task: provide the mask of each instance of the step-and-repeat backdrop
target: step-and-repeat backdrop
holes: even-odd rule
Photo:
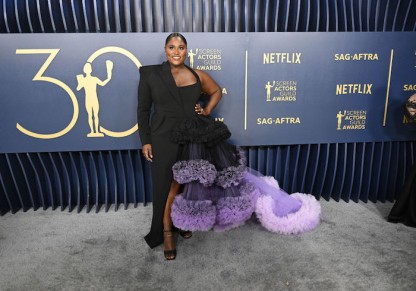
[[[403,103],[416,92],[416,40],[413,33],[188,33],[188,65],[207,72],[222,86],[223,98],[213,114],[213,118],[225,122],[232,132],[231,142],[240,145],[269,145],[413,140],[416,135],[416,125],[408,122],[403,113]],[[167,33],[151,33],[127,34],[56,34],[0,35],[0,76],[1,80],[0,115],[0,153],[21,152],[115,150],[140,148],[137,123],[137,88],[140,77],[139,68],[143,65],[159,64],[165,60],[164,43]]]

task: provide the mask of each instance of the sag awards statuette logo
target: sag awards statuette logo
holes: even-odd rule
[[[222,51],[223,50],[219,49],[198,48],[194,49],[190,49],[188,52],[190,67],[206,71],[218,71],[222,69],[221,67],[222,55]]]
[[[97,93],[97,86],[104,86],[111,80],[112,74],[113,62],[107,59],[106,63],[107,75],[107,80],[101,80],[96,77],[91,75],[92,71],[92,67],[91,63],[87,62],[84,66],[83,71],[86,75],[77,75],[76,77],[78,82],[77,91],[84,89],[85,93],[85,107],[87,111],[88,117],[88,121],[90,129],[90,133],[87,134],[88,137],[104,137],[104,134],[99,131],[99,103]]]
[[[367,112],[366,110],[342,110],[344,111],[339,111],[337,115],[336,114],[337,122],[337,130],[361,130],[365,129],[367,114],[366,116]]]
[[[296,99],[297,81],[269,81],[265,84],[266,96],[266,101],[287,101],[291,102],[296,101]]]

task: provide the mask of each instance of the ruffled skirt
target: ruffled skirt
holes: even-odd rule
[[[311,230],[319,224],[320,214],[320,204],[313,196],[299,193],[290,195],[280,189],[276,180],[271,177],[265,177],[246,166],[246,160],[243,152],[237,147],[228,143],[227,140],[231,135],[227,127],[224,123],[202,116],[197,116],[182,122],[175,127],[172,133],[172,140],[182,146],[177,162],[173,165],[173,174],[175,181],[183,185],[183,190],[174,200],[171,213],[173,224],[180,229],[194,231],[206,231],[212,229],[216,231],[225,231],[242,225],[255,213],[262,225],[269,231],[285,234],[295,234]]]

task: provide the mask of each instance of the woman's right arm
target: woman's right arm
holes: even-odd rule
[[[147,72],[142,66],[140,69],[140,78],[138,92],[138,98],[137,117],[139,130],[139,134],[142,145],[142,151],[145,158],[150,161],[153,157],[152,153],[150,123],[149,124],[152,102],[151,91],[147,81]]]

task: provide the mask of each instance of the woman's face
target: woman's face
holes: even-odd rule
[[[177,37],[172,37],[166,45],[165,47],[165,51],[167,59],[170,64],[174,66],[179,66],[184,64],[186,58],[187,48],[186,44],[185,44],[181,38]]]

